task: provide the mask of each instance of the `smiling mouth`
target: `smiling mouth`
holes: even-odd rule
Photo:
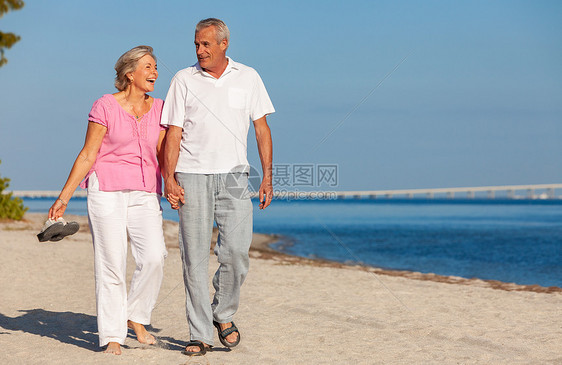
[[[157,79],[147,79],[148,82],[152,84],[154,84],[156,80]]]

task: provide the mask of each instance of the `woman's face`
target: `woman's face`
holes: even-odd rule
[[[129,78],[132,78],[131,86],[139,89],[144,92],[150,92],[154,90],[154,86],[155,82],[158,77],[157,64],[153,57],[147,54],[140,59],[137,64],[135,71],[129,74]]]

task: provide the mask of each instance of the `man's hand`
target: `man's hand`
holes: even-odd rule
[[[265,177],[260,185],[259,192],[259,196],[260,204],[258,208],[263,209],[267,208],[270,204],[272,200],[273,196],[273,190],[272,186],[271,179]]]
[[[176,210],[179,209],[180,203],[185,205],[185,193],[183,187],[179,186],[174,178],[169,178],[165,183],[165,196],[170,204],[172,209]]]

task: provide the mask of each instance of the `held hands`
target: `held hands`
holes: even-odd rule
[[[174,178],[170,178],[172,179],[167,180],[165,184],[165,196],[170,204],[172,209],[177,210],[179,209],[180,203],[185,205],[185,193],[183,188],[178,185]]]
[[[260,202],[259,207],[260,209],[264,209],[268,207],[270,204],[272,200],[273,196],[273,189],[271,181],[271,179],[263,178],[261,185],[260,183],[259,194],[259,198]]]
[[[49,210],[49,219],[51,219],[55,220],[63,216],[67,206],[67,203],[62,200],[63,199],[58,198],[54,203]]]

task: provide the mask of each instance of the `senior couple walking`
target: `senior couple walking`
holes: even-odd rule
[[[163,179],[165,196],[172,208],[178,210],[180,223],[179,244],[182,259],[190,339],[183,352],[188,355],[203,355],[213,347],[215,327],[221,343],[229,348],[238,345],[242,336],[232,320],[239,306],[240,290],[249,268],[248,252],[252,237],[252,205],[248,192],[247,134],[252,120],[254,126],[263,173],[259,191],[260,209],[266,208],[272,200],[272,140],[266,117],[275,111],[261,78],[255,70],[226,57],[230,37],[228,27],[220,19],[210,18],[198,22],[195,32],[196,64],[179,71],[173,78],[165,101],[149,96],[158,77],[156,58],[150,46],[135,47],[121,56],[115,65],[117,93],[104,95],[94,103],[89,115],[86,139],[59,197],[50,209],[49,218],[55,220],[61,218],[69,201],[78,185],[88,190],[88,214],[93,241],[97,316],[100,346],[105,347],[105,352],[119,355],[129,328],[133,329],[140,343],[153,344],[156,340],[147,330],[162,280],[164,260],[167,254],[163,236],[160,200]],[[220,265],[212,280],[215,291],[212,302],[208,290],[208,267],[213,221],[220,232],[215,250]],[[126,288],[127,237],[131,243],[131,249],[136,265],[128,294]]]

